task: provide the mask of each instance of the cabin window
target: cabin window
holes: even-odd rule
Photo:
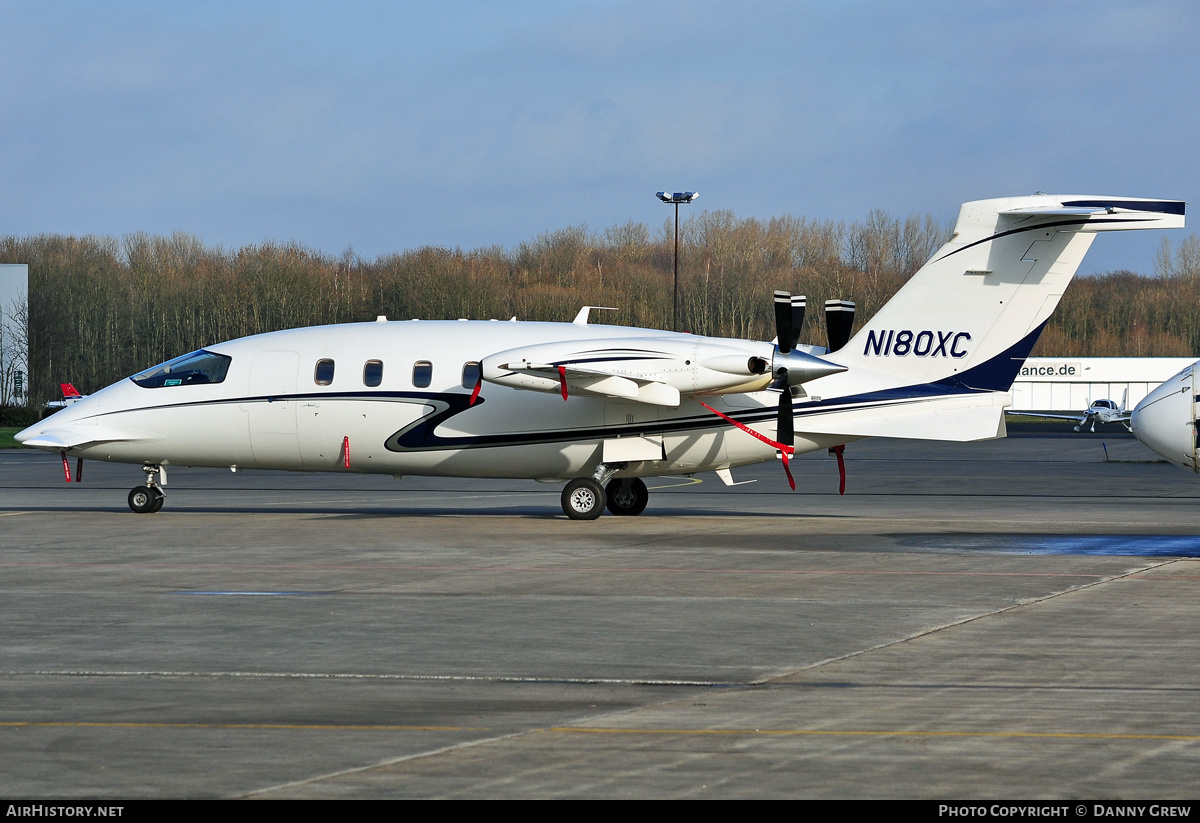
[[[432,377],[432,363],[429,361],[418,361],[414,364],[413,373],[413,386],[420,388],[424,388],[430,385]]]
[[[380,385],[382,381],[383,371],[383,364],[381,360],[368,360],[364,366],[363,379],[364,384],[369,387],[376,387]]]
[[[231,361],[231,357],[204,350],[198,350],[132,376],[133,383],[145,388],[155,388],[194,385],[216,384],[224,381]]]
[[[464,364],[462,372],[462,380],[461,384],[463,388],[472,389],[479,383],[481,374],[480,369],[480,362],[472,361]]]
[[[333,382],[335,364],[333,359],[322,359],[317,361],[314,376],[316,385],[329,386]]]

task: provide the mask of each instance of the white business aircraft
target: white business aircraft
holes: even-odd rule
[[[1096,424],[1122,423],[1128,430],[1133,431],[1128,422],[1131,416],[1126,410],[1128,394],[1127,388],[1120,405],[1109,399],[1100,399],[1090,403],[1086,411],[1079,414],[1073,415],[1033,412],[1009,412],[1021,416],[1049,419],[1076,420],[1074,431],[1081,432],[1082,428],[1090,423],[1090,432],[1095,433]]]
[[[24,444],[67,456],[142,464],[147,481],[131,490],[128,504],[137,513],[161,509],[168,465],[532,479],[565,483],[561,507],[573,519],[640,514],[649,498],[643,477],[714,471],[729,484],[732,468],[774,459],[824,448],[840,456],[843,445],[871,435],[960,442],[1005,436],[1003,413],[1014,378],[1098,231],[1183,227],[1185,204],[1180,201],[1040,194],[963,204],[952,237],[844,347],[797,346],[804,300],[776,292],[777,343],[697,336],[656,330],[590,324],[586,307],[572,323],[431,321],[361,323],[279,331],[213,345],[134,375],[86,398],[16,435]]]
[[[1197,377],[1198,362],[1190,365],[1152,391],[1135,406],[1131,418],[1131,427],[1134,434],[1141,442],[1164,457],[1170,462],[1194,473],[1200,473],[1200,444],[1198,440]]]

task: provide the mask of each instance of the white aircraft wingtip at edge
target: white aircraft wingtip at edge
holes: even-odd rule
[[[1200,365],[1199,361],[1191,364],[1153,390],[1134,407],[1129,426],[1138,440],[1173,464],[1194,473],[1200,474],[1200,443],[1196,389],[1197,369]]]

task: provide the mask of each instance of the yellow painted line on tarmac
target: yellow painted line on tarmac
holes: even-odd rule
[[[691,478],[685,478],[683,482],[679,482],[663,485],[649,486],[647,490],[654,490],[700,484],[704,481],[700,478],[693,477]]]
[[[239,723],[178,723],[156,722],[94,722],[72,721],[11,721],[0,723],[0,728],[63,728],[134,729],[186,729],[258,730],[337,731],[437,731],[464,732],[490,731],[489,727],[445,726],[405,726],[383,725],[327,724],[261,724]]]
[[[717,729],[677,729],[552,727],[545,730],[550,733],[573,734],[617,734],[659,736],[701,736],[705,735],[799,737],[805,736],[852,737],[926,737],[967,738],[1076,739],[1136,740],[1200,740],[1200,734],[1075,733],[1067,732],[1004,732],[884,730]]]
[[[7,516],[14,516],[27,514],[30,512],[20,511],[14,512],[4,512],[0,513],[0,517]]]

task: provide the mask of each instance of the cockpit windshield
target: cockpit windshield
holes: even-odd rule
[[[204,350],[198,350],[132,376],[133,383],[145,388],[153,388],[220,383],[224,381],[231,359],[231,357]]]

